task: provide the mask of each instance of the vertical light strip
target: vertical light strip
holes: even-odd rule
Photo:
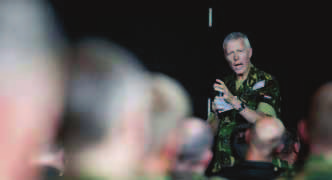
[[[209,115],[209,114],[211,111],[211,100],[212,99],[208,98],[208,104],[207,115],[207,119]]]
[[[208,23],[209,27],[212,27],[212,8],[209,8],[209,25]]]

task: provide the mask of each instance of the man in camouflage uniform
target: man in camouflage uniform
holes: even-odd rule
[[[223,81],[217,79],[214,85],[214,90],[221,93],[224,96],[215,96],[212,105],[212,112],[209,112],[208,121],[215,132],[216,140],[214,151],[214,157],[211,164],[212,166],[212,173],[216,173],[220,171],[222,167],[228,167],[234,165],[236,160],[233,155],[230,143],[230,137],[234,128],[240,124],[249,123],[254,123],[263,113],[271,116],[280,117],[280,103],[281,99],[279,85],[276,79],[271,75],[255,67],[250,61],[252,54],[252,49],[246,35],[238,32],[235,32],[228,35],[224,41],[223,46],[225,57],[231,68],[235,73],[223,79]],[[225,111],[225,106],[219,104],[223,101],[226,102],[232,108]]]

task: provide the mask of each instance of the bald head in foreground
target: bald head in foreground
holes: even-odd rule
[[[282,136],[285,131],[285,128],[283,124],[280,119],[274,117],[264,116],[264,117],[257,120],[255,126],[252,128],[251,133],[250,143],[246,159],[249,160],[268,162],[272,162],[272,153],[273,149],[277,147],[280,144]]]

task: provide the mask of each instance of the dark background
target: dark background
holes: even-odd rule
[[[69,40],[73,42],[83,37],[90,36],[99,36],[115,42],[125,47],[134,53],[145,65],[150,71],[157,71],[165,73],[181,82],[191,96],[194,110],[194,115],[205,119],[207,111],[207,99],[213,83],[216,78],[225,76],[230,70],[223,56],[221,45],[223,39],[229,32],[238,31],[247,34],[253,48],[252,62],[259,68],[276,76],[279,81],[283,100],[282,109],[282,119],[290,128],[294,128],[298,120],[306,116],[309,99],[315,89],[324,82],[331,79],[330,59],[329,59],[331,39],[328,29],[331,15],[328,10],[328,4],[305,2],[295,2],[269,1],[263,2],[208,0],[168,0],[154,1],[150,0],[94,1],[87,1],[51,0],[52,4],[65,33]],[[213,7],[213,28],[208,27],[208,7]]]

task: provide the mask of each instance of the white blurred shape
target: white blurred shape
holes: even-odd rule
[[[1,109],[0,117],[1,121],[0,132],[0,158],[2,159],[0,163],[0,176],[2,180],[33,180],[38,179],[37,170],[30,165],[30,158],[39,153],[39,148],[41,144],[50,142],[55,132],[61,110],[63,93],[62,80],[62,71],[60,62],[62,46],[63,41],[56,26],[50,5],[43,1],[35,0],[4,0],[0,2],[0,111]]]

